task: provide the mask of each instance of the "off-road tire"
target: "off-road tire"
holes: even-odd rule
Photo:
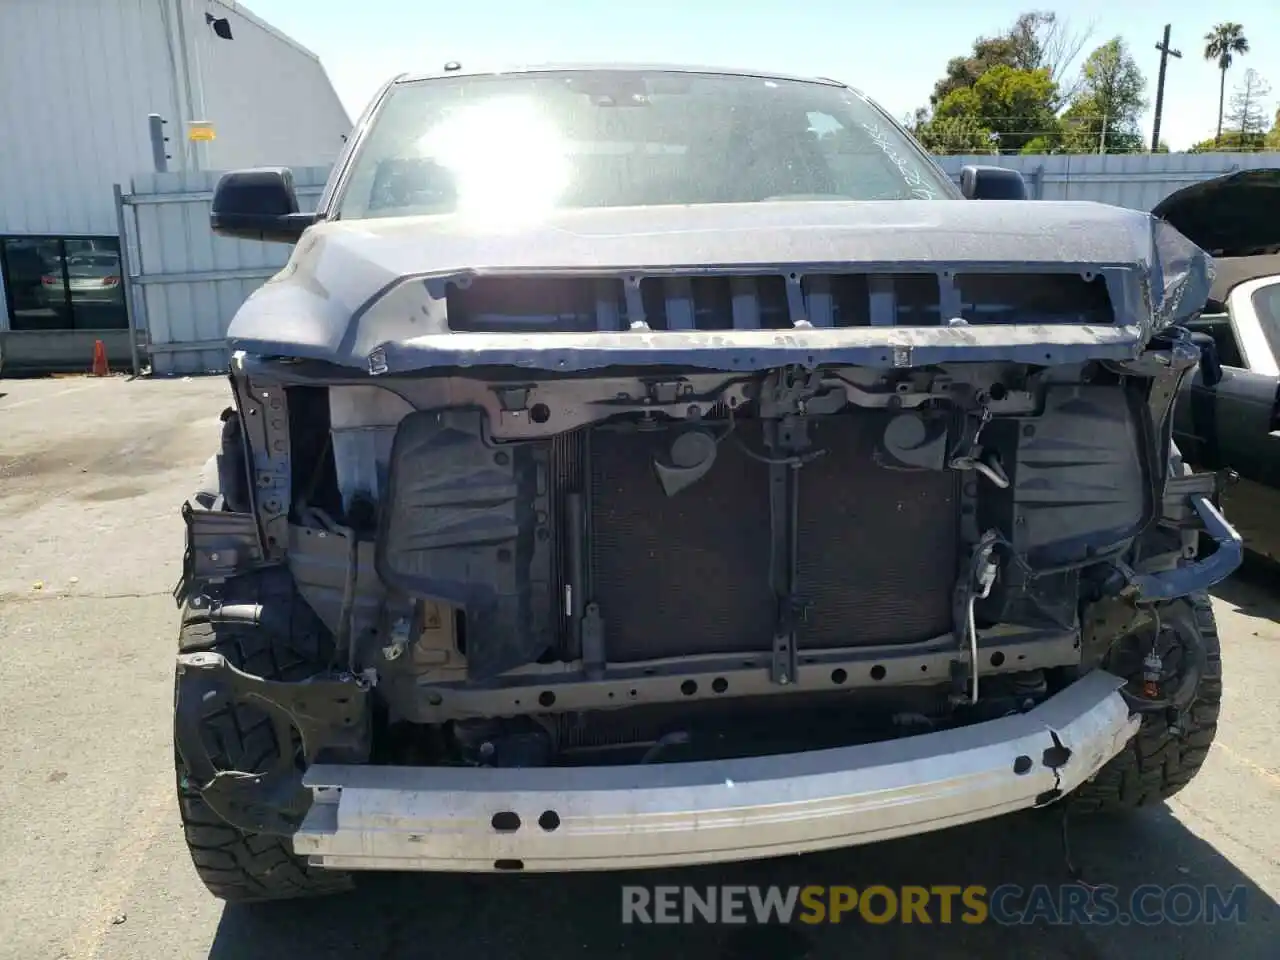
[[[215,896],[229,902],[249,902],[324,895],[349,890],[352,885],[349,875],[309,867],[304,859],[293,854],[289,838],[245,832],[224,822],[207,804],[188,781],[179,749],[175,749],[178,803],[186,841],[198,876]],[[327,667],[331,649],[331,636],[306,603],[299,597],[288,573],[280,568],[237,577],[221,587],[226,603],[261,603],[265,609],[286,611],[287,617],[263,617],[264,621],[290,624],[288,632],[240,624],[209,622],[206,610],[188,603],[184,609],[179,641],[180,652],[217,652],[239,669],[266,678],[297,682]],[[203,718],[202,733],[217,768],[260,772],[273,765],[280,751],[271,723],[263,713],[250,707],[214,708]]]
[[[1070,798],[1073,810],[1083,813],[1115,813],[1158,803],[1173,796],[1193,780],[1202,766],[1216,735],[1222,694],[1220,641],[1215,618],[1208,596],[1200,593],[1190,599],[1206,650],[1206,663],[1194,701],[1184,717],[1184,729],[1177,735],[1171,733],[1165,713],[1146,714],[1138,732],[1123,751],[1106,764],[1093,779],[1076,790]]]

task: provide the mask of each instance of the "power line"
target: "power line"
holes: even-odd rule
[[[965,114],[954,119],[971,119],[1001,121],[1016,120],[1044,120],[1044,115],[1018,115],[1012,116],[1000,114],[1001,115],[981,115]],[[1065,122],[1076,122],[1076,118],[1067,118],[1065,115],[1058,118]],[[1087,122],[1087,118],[1081,117],[1078,122]],[[945,117],[943,118],[930,118],[930,122],[935,119],[949,119]]]
[[[1070,135],[1075,134],[1096,137],[1101,131],[1100,125],[1065,131],[1061,128],[1043,129],[1020,129],[1012,131],[997,131],[1002,137],[1055,136]],[[1115,126],[1109,126],[1110,136],[1117,136]],[[1136,130],[1131,136],[1138,136]],[[1205,139],[1212,139],[1210,136]]]

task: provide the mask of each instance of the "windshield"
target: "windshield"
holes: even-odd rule
[[[458,213],[490,214],[506,218],[550,209],[748,202],[801,199],[884,200],[953,198],[954,187],[896,125],[858,94],[836,85],[735,75],[628,71],[563,71],[490,76],[467,76],[406,82],[394,85],[354,158],[335,213],[346,219]]]

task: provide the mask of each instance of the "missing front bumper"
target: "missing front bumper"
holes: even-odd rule
[[[849,846],[940,829],[1047,803],[1077,788],[1123,748],[1139,726],[1118,692],[1123,680],[1097,670],[1028,713],[939,733],[835,750],[700,763],[569,769],[455,769],[317,765],[303,778],[315,800],[294,841],[295,852],[326,868],[476,872],[509,869],[536,871],[605,870],[743,860]]]

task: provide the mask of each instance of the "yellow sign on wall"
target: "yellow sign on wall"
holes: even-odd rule
[[[205,121],[193,121],[188,124],[188,140],[195,142],[202,142],[213,141],[216,137],[215,131],[212,123]]]

